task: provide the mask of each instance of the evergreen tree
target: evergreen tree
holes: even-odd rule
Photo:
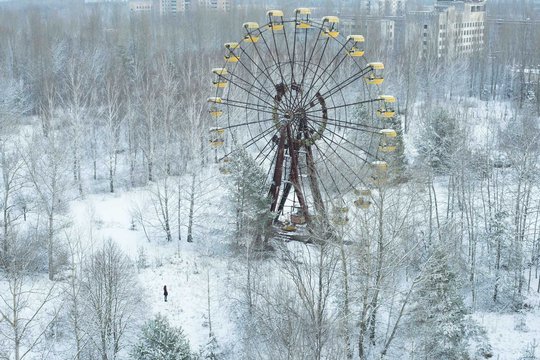
[[[456,275],[451,269],[442,251],[436,251],[428,263],[425,276],[412,298],[412,305],[410,313],[409,324],[414,335],[419,346],[419,350],[426,359],[469,359],[467,351],[469,338],[468,314],[460,294]]]
[[[194,360],[190,350],[190,345],[181,328],[171,326],[166,318],[158,314],[155,318],[146,322],[142,329],[142,333],[137,344],[134,347],[131,353],[132,359],[137,360]]]
[[[202,360],[217,360],[222,357],[222,352],[219,344],[215,336],[213,335],[212,334],[208,342],[205,346],[200,349],[199,354],[199,358]]]
[[[266,242],[269,232],[269,224],[271,224],[272,216],[270,209],[270,200],[268,194],[268,187],[266,184],[266,175],[257,163],[244,149],[235,153],[237,154],[229,166],[232,179],[232,187],[231,191],[236,212],[236,226],[237,236],[246,235],[254,239],[256,245],[261,246]]]
[[[459,119],[444,108],[428,108],[429,112],[424,119],[418,139],[418,151],[422,159],[429,164],[436,174],[446,174],[451,167],[454,155],[458,153],[464,153],[463,143],[465,135],[459,126]]]

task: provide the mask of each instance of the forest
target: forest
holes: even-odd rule
[[[88,4],[78,1],[0,1],[0,359],[138,359],[306,359],[540,359],[540,137],[540,27],[526,5],[500,1],[488,5],[486,24],[483,49],[456,58],[440,59],[436,53],[422,52],[419,38],[406,39],[403,45],[389,49],[380,37],[350,37],[334,20],[337,4],[327,1],[312,13],[287,0],[274,3],[286,16],[269,17],[267,4],[244,4],[224,12],[200,8],[173,16],[130,11],[126,3]],[[279,53],[274,34],[285,24],[290,43]],[[276,91],[265,82],[291,76],[293,82]],[[257,52],[267,34],[274,36],[266,57]],[[299,125],[295,139],[285,129],[310,117],[314,125]],[[376,83],[376,62],[384,63],[384,83]],[[255,37],[255,23],[266,24],[272,25]],[[310,87],[296,84],[295,80],[312,77]],[[391,116],[382,128],[376,113]],[[326,40],[307,28],[320,26]],[[343,47],[328,45],[335,38],[343,39]],[[299,58],[282,64],[279,55]],[[304,221],[292,220],[299,208]],[[284,20],[296,16],[295,26]],[[344,48],[350,55],[338,60]]]

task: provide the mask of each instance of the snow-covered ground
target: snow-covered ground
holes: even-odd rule
[[[531,346],[536,347],[536,356],[540,355],[540,325],[540,316],[537,303],[536,310],[523,314],[507,313],[509,314],[479,312],[474,314],[474,318],[486,329],[490,342],[493,348],[494,359],[505,360],[509,360],[520,359],[523,355],[525,350]]]
[[[226,225],[227,218],[223,213],[223,194],[212,194],[215,204],[204,201],[207,205],[195,219],[194,241],[190,243],[186,242],[185,228],[182,229],[183,237],[181,242],[176,238],[167,243],[157,229],[148,224],[146,230],[151,238],[150,242],[138,223],[133,229],[133,214],[135,208],[142,209],[148,216],[149,223],[153,215],[149,188],[142,188],[133,191],[110,194],[89,195],[85,199],[72,202],[71,209],[73,228],[77,228],[84,233],[82,237],[89,240],[89,247],[99,248],[105,240],[112,239],[138,266],[138,278],[144,292],[145,305],[148,307],[142,317],[149,318],[159,313],[167,317],[173,326],[181,326],[188,338],[194,351],[208,343],[211,322],[212,331],[223,350],[230,353],[236,345],[234,322],[231,317],[235,291],[233,280],[235,276],[242,276],[234,268],[234,260],[225,252],[223,242],[224,235],[220,228]],[[163,292],[164,284],[169,290],[168,302],[164,302]],[[183,207],[188,207],[184,201]],[[182,213],[188,210],[183,208]]]

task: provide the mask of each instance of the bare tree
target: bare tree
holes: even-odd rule
[[[65,212],[66,178],[65,180],[66,168],[65,156],[62,137],[60,133],[51,131],[46,138],[39,135],[35,135],[29,148],[29,152],[25,158],[26,171],[29,181],[32,185],[37,197],[38,207],[46,213],[46,240],[49,280],[54,279],[56,268],[54,256],[57,249],[55,249],[57,231],[66,224],[58,221],[59,215]],[[55,119],[54,112],[54,108],[46,109],[46,114],[41,114],[51,119]]]
[[[106,152],[106,165],[108,174],[109,186],[109,190],[112,194],[115,190],[115,178],[117,169],[118,155],[121,150],[120,144],[121,132],[121,127],[126,116],[126,112],[125,105],[123,101],[125,88],[122,84],[122,78],[116,73],[116,69],[111,66],[105,79],[105,83],[103,89],[103,106],[98,116],[102,117],[104,125],[101,139]]]
[[[95,96],[95,88],[98,76],[101,72],[102,60],[98,52],[88,53],[78,49],[65,49],[68,53],[66,61],[62,88],[65,92],[59,92],[60,105],[63,107],[70,128],[68,128],[71,142],[72,154],[73,178],[77,186],[80,195],[83,195],[83,190],[81,168],[82,154],[84,147],[86,138],[90,138],[87,133],[87,127],[92,103]],[[94,170],[96,162],[94,160]]]
[[[126,346],[127,334],[136,324],[137,317],[140,317],[141,306],[141,294],[134,276],[136,272],[134,265],[111,240],[107,240],[101,249],[91,256],[85,264],[84,275],[81,280],[82,284],[81,296],[88,318],[86,331],[98,357],[104,360],[119,359],[120,353]]]
[[[9,249],[9,253],[2,260],[2,266],[3,270],[0,274],[0,316],[0,336],[8,342],[9,349],[15,360],[20,360],[30,357],[44,336],[48,327],[57,318],[58,310],[53,308],[53,300],[58,296],[55,282],[41,284],[34,273],[37,269],[39,254],[37,244],[30,238],[24,238],[13,236]]]
[[[175,197],[179,195],[176,192],[176,187],[170,184],[171,181],[166,174],[162,179],[156,181],[155,185],[151,191],[152,195],[152,206],[157,219],[164,234],[167,242],[172,241],[172,216],[175,212],[175,207],[177,204]]]
[[[3,81],[0,78],[0,97],[4,100],[0,102],[0,171],[2,175],[0,191],[0,208],[2,212],[2,216],[0,220],[2,227],[2,242],[0,254],[7,254],[9,250],[8,247],[10,234],[12,225],[22,215],[25,210],[17,212],[16,205],[16,198],[20,193],[24,186],[22,153],[22,149],[18,146],[19,129],[17,127],[17,121],[22,117],[23,113],[27,110],[25,96],[21,83],[9,81]]]

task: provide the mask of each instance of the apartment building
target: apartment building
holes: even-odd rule
[[[158,5],[160,14],[173,14],[182,13],[190,10],[196,8],[201,8],[218,10],[223,11],[229,11],[231,6],[231,0],[158,0]]]
[[[199,5],[204,7],[208,9],[211,9],[223,11],[229,11],[231,6],[231,1],[229,0],[199,0]]]
[[[145,12],[152,11],[153,7],[153,1],[151,0],[137,0],[133,1],[129,1],[129,8],[131,12]]]
[[[406,38],[407,44],[413,45],[415,43],[420,44],[419,49],[423,57],[436,57],[440,59],[450,59],[480,51],[484,48],[485,14],[485,1],[445,1],[438,1],[431,10],[411,12],[407,16],[407,31]]]
[[[379,0],[379,15],[384,16],[403,16],[405,13],[405,0]]]

